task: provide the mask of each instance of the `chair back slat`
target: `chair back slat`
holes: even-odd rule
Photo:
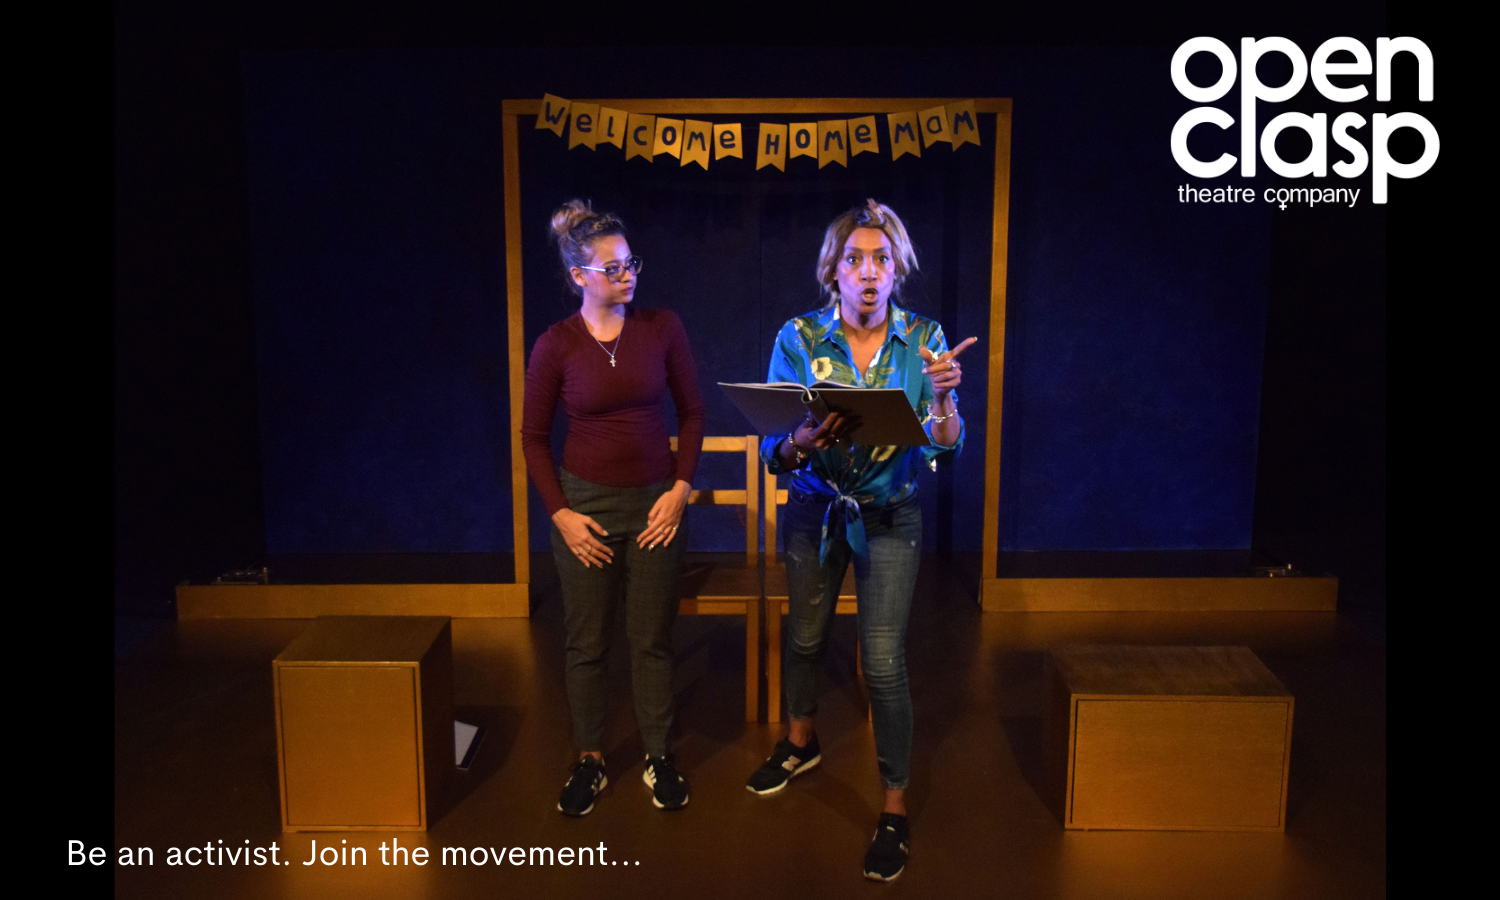
[[[734,452],[743,454],[745,461],[745,484],[743,488],[725,489],[704,489],[691,491],[688,503],[694,506],[742,506],[745,510],[746,539],[745,544],[747,566],[756,566],[759,561],[759,536],[761,512],[759,483],[760,465],[758,454],[759,438],[753,435],[739,436],[706,436],[703,440],[702,452]],[[670,436],[670,445],[673,452],[678,451],[678,436]]]
[[[691,566],[683,574],[684,595],[679,602],[679,615],[743,615],[745,633],[745,722],[755,722],[759,715],[761,648],[761,619],[763,610],[764,574],[760,567],[758,539],[761,521],[759,470],[759,439],[753,435],[739,436],[706,436],[703,440],[702,452],[741,453],[744,459],[744,484],[730,489],[708,488],[690,491],[689,506],[743,506],[746,530],[744,567],[714,564],[705,567]],[[670,437],[670,448],[676,453],[679,446],[678,437]]]

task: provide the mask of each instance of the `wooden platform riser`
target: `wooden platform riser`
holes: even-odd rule
[[[1025,578],[984,580],[982,604],[986,612],[1221,611],[1335,611],[1339,584],[1336,578],[1297,577],[1293,578]],[[525,617],[529,615],[529,585],[520,584],[363,584],[345,585],[183,585],[177,589],[178,619],[235,618],[313,618],[320,615],[440,615],[458,618],[487,617]],[[734,614],[733,602],[727,596],[721,613],[717,596],[698,597],[699,614]]]
[[[487,617],[501,618],[529,616],[529,592],[527,584],[359,584],[351,585],[186,585],[176,588],[178,619],[249,618],[313,618],[326,615],[413,615],[464,618]]]
[[[1331,577],[1264,577],[1220,578],[1030,578],[986,579],[983,584],[982,608],[987,612],[1222,611],[1335,611],[1339,580]]]

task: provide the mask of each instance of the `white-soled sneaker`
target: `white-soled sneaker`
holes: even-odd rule
[[[586,815],[592,810],[597,794],[605,788],[608,783],[602,760],[595,757],[586,755],[572,766],[572,773],[561,794],[557,809],[567,815],[576,817]]]
[[[817,738],[813,733],[804,747],[799,747],[785,738],[778,742],[769,758],[748,779],[746,786],[750,792],[763,796],[776,793],[785,788],[791,779],[817,766],[822,759]]]
[[[668,755],[660,757],[648,756],[642,780],[653,790],[652,802],[657,808],[669,810],[683,809],[689,803],[689,786],[687,781],[676,769],[672,757]]]
[[[881,813],[876,831],[865,857],[863,873],[866,878],[886,882],[894,881],[903,871],[908,857],[909,835],[908,820],[906,816],[888,813]]]

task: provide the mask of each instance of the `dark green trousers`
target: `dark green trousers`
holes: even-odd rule
[[[638,488],[615,488],[585,481],[564,470],[559,472],[562,487],[573,511],[591,517],[610,534],[597,538],[613,550],[613,560],[604,566],[585,567],[569,549],[555,525],[550,533],[561,584],[566,624],[566,683],[578,749],[582,752],[603,751],[608,665],[614,615],[620,599],[624,604],[636,714],[647,754],[664,756],[673,715],[672,673],[673,653],[671,636],[680,599],[679,580],[687,537],[685,516],[671,544],[646,551],[634,540],[646,528],[648,515],[656,500],[673,485],[675,478]]]

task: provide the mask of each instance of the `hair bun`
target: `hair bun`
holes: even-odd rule
[[[573,199],[561,205],[554,213],[551,219],[551,228],[554,236],[560,239],[568,237],[577,226],[594,215],[590,204],[578,199]]]
[[[573,199],[562,204],[552,215],[550,222],[551,235],[557,244],[561,261],[565,272],[573,268],[587,265],[592,256],[591,245],[600,238],[610,235],[625,235],[625,228],[619,218],[608,212],[594,212],[591,203],[580,199]],[[582,290],[570,279],[565,282],[576,292]]]

